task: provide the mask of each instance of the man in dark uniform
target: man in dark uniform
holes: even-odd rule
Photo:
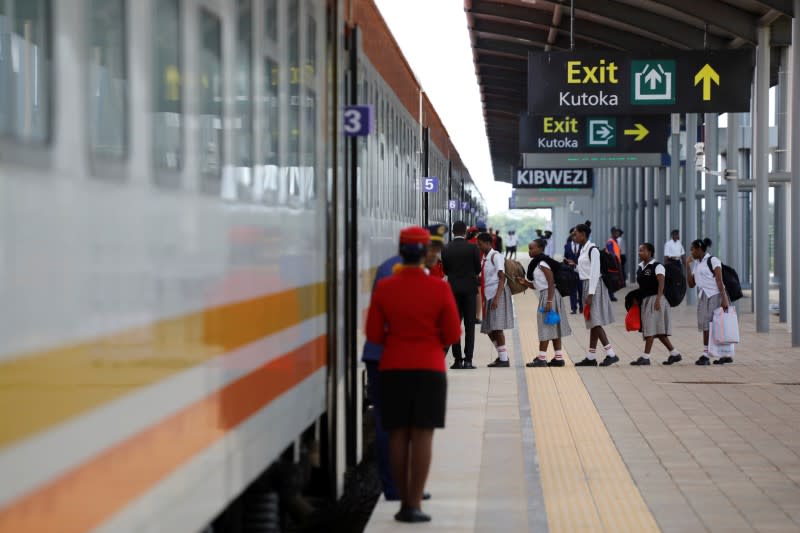
[[[481,255],[477,246],[465,240],[466,230],[466,224],[460,220],[453,224],[453,240],[446,245],[442,253],[443,269],[453,291],[459,313],[464,322],[465,334],[465,341],[463,357],[460,342],[452,345],[455,361],[451,367],[453,369],[475,369],[472,362],[475,336],[475,324],[477,291],[481,269]]]

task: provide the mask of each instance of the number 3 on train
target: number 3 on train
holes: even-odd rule
[[[344,123],[343,128],[346,136],[366,136],[373,132],[373,109],[371,105],[351,105],[345,107],[344,116]]]

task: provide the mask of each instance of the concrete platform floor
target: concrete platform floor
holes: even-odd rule
[[[568,361],[567,368],[524,368],[538,351],[535,318],[536,296],[531,291],[514,297],[518,327],[508,335],[512,369],[485,368],[496,355],[486,337],[479,334],[476,349],[476,371],[448,371],[448,426],[434,435],[434,458],[427,488],[434,496],[423,508],[433,516],[431,524],[398,524],[392,518],[398,503],[379,501],[366,531],[371,532],[403,531],[480,532],[552,531],[645,532],[800,532],[800,350],[791,348],[787,326],[773,321],[770,334],[755,334],[752,314],[740,312],[742,336],[734,365],[699,367],[692,364],[702,351],[701,335],[696,331],[694,307],[673,308],[673,342],[684,356],[684,361],[668,368],[659,363],[667,355],[663,347],[654,346],[652,367],[630,367],[644,346],[639,334],[624,332],[622,296],[617,305],[617,322],[606,330],[622,362],[609,368],[576,368]],[[583,359],[589,338],[580,315],[568,315],[574,334],[564,340],[571,361]]]

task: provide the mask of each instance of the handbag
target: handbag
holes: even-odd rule
[[[588,321],[591,319],[591,314],[590,305],[588,304],[584,304],[584,308],[583,312],[585,320]]]
[[[625,325],[627,331],[641,331],[641,317],[640,308],[638,303],[634,303],[630,308],[627,313],[625,319]]]
[[[736,310],[733,306],[729,306],[727,313],[721,307],[714,310],[710,327],[710,332],[709,336],[713,337],[715,344],[724,344],[739,343],[740,339],[738,321]]]
[[[556,325],[560,323],[560,317],[558,313],[553,309],[552,309],[545,314],[543,310],[539,310],[544,313],[543,322],[546,325]]]

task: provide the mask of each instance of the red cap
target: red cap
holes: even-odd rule
[[[427,245],[430,240],[430,234],[428,230],[419,226],[411,226],[401,230],[400,235],[400,244],[418,244]]]

